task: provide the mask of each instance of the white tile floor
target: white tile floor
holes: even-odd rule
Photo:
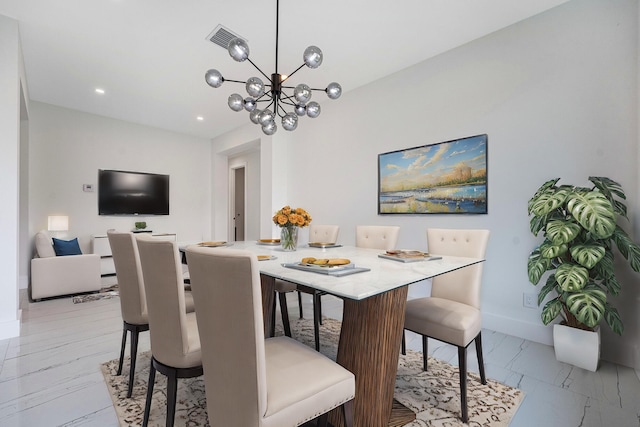
[[[118,425],[114,410],[99,368],[100,363],[118,357],[122,329],[118,298],[73,305],[70,297],[29,304],[23,297],[23,321],[21,337],[0,342],[0,427],[75,426],[109,427]],[[511,423],[513,427],[544,426],[583,427],[598,426],[615,427],[640,426],[640,382],[634,370],[604,362],[595,374],[557,362],[551,347],[490,331],[482,331],[487,376],[526,391],[525,399]],[[433,341],[429,350],[434,357],[457,364],[457,351],[450,346]],[[323,300],[323,315],[340,319],[342,310],[341,300],[325,296]],[[297,315],[297,299],[293,293],[288,298],[291,317]],[[420,351],[420,338],[408,334],[408,347]],[[303,294],[303,304],[306,317],[312,313],[310,296]],[[148,334],[141,334],[140,350],[149,349]],[[474,349],[470,348],[470,369],[477,371]]]

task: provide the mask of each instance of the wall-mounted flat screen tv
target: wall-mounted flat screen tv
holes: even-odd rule
[[[98,205],[99,215],[169,215],[169,175],[151,173],[111,170],[104,170],[100,169],[98,180]]]

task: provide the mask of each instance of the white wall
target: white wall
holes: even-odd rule
[[[371,84],[345,93],[337,102],[320,97],[323,112],[317,120],[301,119],[297,131],[281,136],[282,129],[273,137],[274,150],[282,137],[294,162],[273,161],[273,169],[288,169],[286,184],[287,203],[306,208],[317,222],[341,224],[340,242],[353,245],[356,224],[400,224],[399,247],[426,248],[426,227],[489,228],[491,233],[484,276],[483,299],[484,327],[551,344],[551,328],[542,326],[538,310],[523,308],[523,292],[536,291],[528,282],[526,264],[529,252],[540,242],[528,232],[527,201],[545,180],[562,176],[563,182],[586,186],[589,175],[605,175],[621,183],[628,195],[631,219],[635,220],[638,190],[637,161],[637,99],[638,14],[636,1],[576,0]],[[377,215],[377,154],[482,133],[488,133],[488,215]],[[620,310],[627,329],[622,339],[604,330],[603,358],[640,368],[638,317],[640,288],[637,274],[629,274]],[[232,140],[234,135],[226,135],[224,140]]]
[[[20,167],[19,190],[19,278],[20,288],[27,288],[30,273],[31,245],[31,237],[29,233],[29,206],[28,202],[29,196],[28,188],[29,180],[29,130],[28,111],[27,107],[28,103],[28,97],[21,95],[21,114],[20,137]]]
[[[19,197],[20,155],[20,119],[21,53],[17,21],[0,15],[0,95],[0,153],[0,187],[2,191],[3,206],[0,210],[0,266],[0,340],[19,335],[20,326],[19,321],[20,316],[18,300],[19,254],[19,233],[20,226],[18,214],[20,209]]]
[[[210,141],[93,115],[37,102],[32,102],[30,119],[30,233],[32,237],[39,229],[46,229],[48,215],[59,214],[69,215],[70,229],[66,237],[78,237],[83,251],[90,251],[90,235],[105,234],[107,229],[132,230],[136,221],[147,221],[147,227],[155,232],[176,232],[179,241],[199,241],[210,239],[211,193]],[[97,208],[97,181],[99,169],[112,169],[170,174],[170,216],[99,216]],[[83,184],[94,184],[94,192],[83,192]]]

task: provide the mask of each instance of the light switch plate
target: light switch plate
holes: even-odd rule
[[[93,184],[83,184],[83,191],[86,192],[92,192],[94,191],[94,187]]]

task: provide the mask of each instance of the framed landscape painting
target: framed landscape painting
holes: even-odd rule
[[[487,135],[483,134],[439,143],[379,154],[378,159],[378,214],[487,214]]]

